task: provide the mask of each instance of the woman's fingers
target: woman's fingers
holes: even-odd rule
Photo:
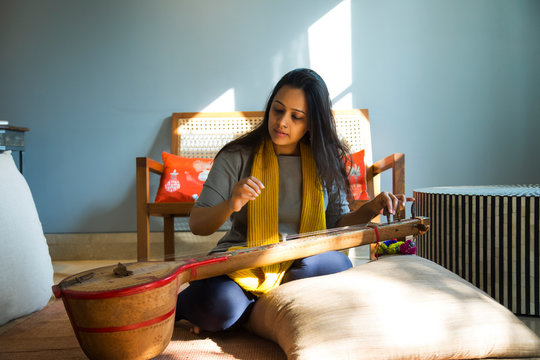
[[[395,214],[394,210],[397,205],[398,202],[396,196],[391,193],[387,192],[383,192],[379,195],[382,197],[382,206],[383,210],[385,210],[390,214]]]
[[[252,176],[245,178],[238,181],[234,186],[231,198],[229,200],[229,207],[235,212],[240,210],[248,201],[256,199],[264,188],[264,186],[260,180]]]
[[[383,211],[383,213],[386,213],[393,214],[393,208],[392,204],[393,202],[391,196],[392,194],[387,192],[383,192],[378,195],[381,199],[381,203],[380,205]]]
[[[240,180],[241,186],[241,193],[243,196],[247,196],[248,198],[252,200],[259,196],[264,186],[261,181],[256,178],[252,176],[251,176],[244,179]]]
[[[264,186],[261,181],[256,178],[252,176],[251,176],[247,178],[246,177],[244,186],[246,191],[250,196],[254,200],[261,192],[263,188],[264,190]]]
[[[389,194],[391,201],[391,208],[389,208],[390,213],[395,214],[396,210],[398,207],[399,201],[396,195],[395,195],[391,193]]]
[[[395,214],[397,209],[404,209],[407,201],[414,201],[414,198],[407,197],[403,194],[397,194],[397,195],[387,192],[380,193],[383,198],[383,202],[382,207],[388,211],[388,213]]]
[[[261,190],[265,188],[263,184],[260,180],[253,176],[251,176],[247,178],[250,182],[251,183],[255,185],[259,190]],[[260,194],[260,191],[259,192]]]

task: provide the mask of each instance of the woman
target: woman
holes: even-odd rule
[[[325,83],[317,73],[309,69],[296,69],[286,74],[276,85],[268,101],[262,124],[251,132],[228,144],[218,153],[202,192],[192,210],[189,222],[191,231],[198,235],[210,235],[219,229],[227,219],[231,219],[232,227],[219,242],[213,252],[227,251],[240,247],[252,247],[279,241],[280,234],[294,234],[368,222],[385,208],[391,213],[406,201],[404,197],[383,192],[354,212],[349,212],[347,197],[350,193],[348,178],[342,159],[348,158],[348,150],[338,138],[331,110],[331,100]],[[220,331],[242,323],[247,317],[257,297],[282,283],[303,278],[334,273],[348,269],[353,266],[347,256],[340,252],[331,251],[306,258],[258,268],[238,271],[230,274],[193,282],[178,296],[177,319],[187,319],[196,326],[194,330]]]

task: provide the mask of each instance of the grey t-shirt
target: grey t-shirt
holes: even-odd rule
[[[205,182],[200,196],[195,203],[194,207],[209,207],[214,206],[230,198],[235,183],[241,179],[250,176],[252,163],[250,151],[247,147],[238,150],[222,151],[216,158]],[[302,181],[301,160],[300,156],[286,156],[282,155],[278,157],[279,173],[279,200],[278,204],[279,232],[287,234],[297,234],[299,229],[302,201]],[[231,215],[231,228],[220,240],[212,252],[225,251],[232,246],[247,246],[247,205],[239,211]],[[327,228],[334,228],[343,215],[349,211],[346,195],[332,191],[329,195],[325,188],[324,197]]]

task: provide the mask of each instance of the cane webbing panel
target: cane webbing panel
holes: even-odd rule
[[[173,153],[185,157],[212,158],[224,145],[258,126],[263,120],[264,112],[229,112],[225,113],[173,113],[171,147]],[[336,126],[339,135],[349,147],[352,153],[365,149],[365,160],[367,165],[372,164],[371,136],[367,110],[348,110],[346,111],[334,111]]]
[[[191,113],[173,114],[173,136],[172,140],[173,144],[172,149],[179,155],[185,157],[213,158],[224,145],[251,130],[261,123],[263,112],[249,113],[236,112],[238,113]]]
[[[365,108],[361,110],[350,110],[334,111],[334,115],[337,131],[340,137],[349,147],[352,154],[361,150],[365,150],[365,162],[369,167],[373,162],[370,124],[368,116],[368,112]]]
[[[483,290],[516,314],[540,316],[540,185],[535,185],[513,186],[456,187],[419,189],[414,191],[418,209],[417,214],[431,218],[431,229],[418,240],[418,254],[435,262],[454,272]]]

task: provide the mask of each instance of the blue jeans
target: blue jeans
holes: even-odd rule
[[[198,326],[203,330],[215,332],[231,328],[235,325],[243,323],[247,318],[257,298],[250,293],[245,291],[235,282],[226,275],[195,281],[179,294],[177,299],[176,320],[185,319]],[[337,251],[331,251],[296,260],[285,274],[282,283],[299,279],[336,273],[351,268],[352,264],[346,255]]]

